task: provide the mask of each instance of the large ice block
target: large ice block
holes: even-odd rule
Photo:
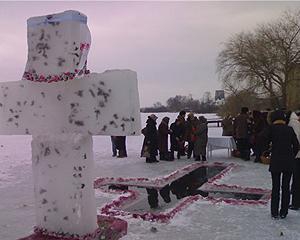
[[[34,176],[34,184],[37,225],[37,230],[46,233],[74,235],[79,235],[85,238],[98,233],[93,183],[93,168],[92,135],[139,135],[141,126],[139,101],[136,72],[128,70],[110,70],[103,73],[89,73],[86,68],[88,51],[90,47],[91,38],[87,23],[87,17],[82,13],[75,11],[66,11],[62,13],[30,18],[27,22],[28,30],[28,59],[22,81],[0,83],[0,135],[33,135],[32,148],[32,161]]]
[[[35,136],[32,141],[32,160],[34,180],[34,190],[36,205],[36,211],[37,227],[43,229],[47,229],[48,232],[58,232],[77,234],[81,236],[92,233],[97,229],[96,208],[93,184],[94,168],[92,141],[92,136],[77,134],[63,134],[61,135]]]
[[[97,135],[136,135],[140,133],[140,120],[139,101],[136,72],[128,70],[111,70],[101,74],[93,73],[80,78],[76,78],[72,81],[60,82],[53,84],[24,81],[8,82],[0,84],[0,134],[5,135],[21,135],[25,134],[36,135],[49,133],[53,134],[70,133],[79,133]]]
[[[68,10],[62,13],[47,15],[48,16],[33,17],[27,20],[28,57],[23,79],[39,82],[53,82],[72,79],[76,76],[84,73],[86,69],[87,56],[91,43],[91,37],[90,32],[87,26],[87,17],[83,14],[77,11]]]

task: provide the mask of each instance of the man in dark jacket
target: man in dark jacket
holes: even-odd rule
[[[248,113],[249,109],[246,107],[242,107],[241,109],[241,113],[235,118],[234,123],[234,138],[236,139],[237,145],[237,149],[240,153],[240,157],[246,161],[250,160],[250,154],[249,135],[249,118]]]
[[[178,117],[171,125],[170,127],[171,133],[170,137],[171,141],[171,154],[170,158],[173,159],[174,159],[174,151],[177,151],[177,159],[180,159],[180,156],[185,155],[183,154],[184,150],[184,141],[185,127],[185,123],[183,118]]]
[[[285,120],[285,116],[284,112],[278,110],[271,114],[272,125],[270,126],[264,131],[263,136],[266,139],[268,143],[272,143],[271,156],[269,171],[271,172],[272,180],[272,187],[271,210],[271,214],[274,219],[278,218],[279,214],[281,218],[285,218],[287,216],[290,199],[290,182],[292,174],[295,164],[294,160],[299,148],[299,143],[295,134],[292,128],[286,125]],[[282,190],[281,203],[280,211],[278,211],[279,207],[280,195],[280,186]],[[281,175],[282,177],[282,183],[281,180]]]
[[[146,162],[149,163],[160,162],[156,159],[158,147],[158,136],[156,124],[157,117],[155,114],[151,114],[148,118],[146,122],[147,123],[145,128],[142,130],[142,134],[145,136],[143,145],[142,149],[142,153],[146,151],[148,155],[146,157]],[[147,151],[146,149],[147,147]]]

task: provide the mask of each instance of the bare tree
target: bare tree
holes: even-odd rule
[[[270,99],[274,107],[282,106],[286,107],[287,99],[287,87],[290,81],[289,74],[295,64],[300,62],[300,11],[295,12],[285,12],[280,19],[271,23],[260,25],[252,32],[242,32],[235,35],[225,43],[224,49],[220,53],[217,60],[217,70],[224,84],[225,90],[231,94],[237,94],[239,91],[244,90],[255,93],[262,97],[267,95]]]

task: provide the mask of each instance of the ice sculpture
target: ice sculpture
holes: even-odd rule
[[[90,45],[90,35],[87,25],[87,17],[76,11],[66,11],[62,13],[32,18],[28,19],[28,58],[23,81],[0,83],[0,134],[11,135],[21,135],[26,134],[33,135],[32,146],[32,163],[34,175],[34,184],[37,228],[47,233],[56,233],[71,234],[81,236],[92,236],[97,230],[96,210],[93,183],[94,173],[94,165],[92,147],[92,135],[135,135],[140,133],[140,123],[139,102],[136,73],[129,70],[110,70],[103,73],[90,73],[86,68],[87,56]]]

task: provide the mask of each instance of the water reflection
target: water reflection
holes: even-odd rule
[[[225,167],[207,167],[203,166],[176,180],[159,190],[151,188],[147,188],[148,202],[151,208],[158,208],[158,192],[166,204],[167,203],[171,202],[170,193],[174,194],[177,199],[181,199],[187,196],[198,194],[203,195],[201,196],[207,197],[209,193],[197,189],[208,181],[208,175],[211,177],[222,171]],[[210,169],[213,168],[213,172],[212,169]]]
[[[200,188],[204,184],[210,179],[218,174],[227,167],[221,166],[202,166],[178,179],[174,181],[160,189],[152,188],[146,188],[146,193],[143,187],[135,189],[141,193],[139,200],[132,203],[133,204],[125,205],[123,209],[130,212],[139,213],[151,210],[155,211],[170,208],[176,204],[181,199],[188,196],[198,195],[198,194],[204,197],[223,198],[231,198],[241,200],[259,200],[262,196],[261,194],[257,194],[238,192],[221,191],[217,190],[202,191]],[[128,186],[116,185],[112,185],[108,188],[113,189],[124,190],[128,190]]]

